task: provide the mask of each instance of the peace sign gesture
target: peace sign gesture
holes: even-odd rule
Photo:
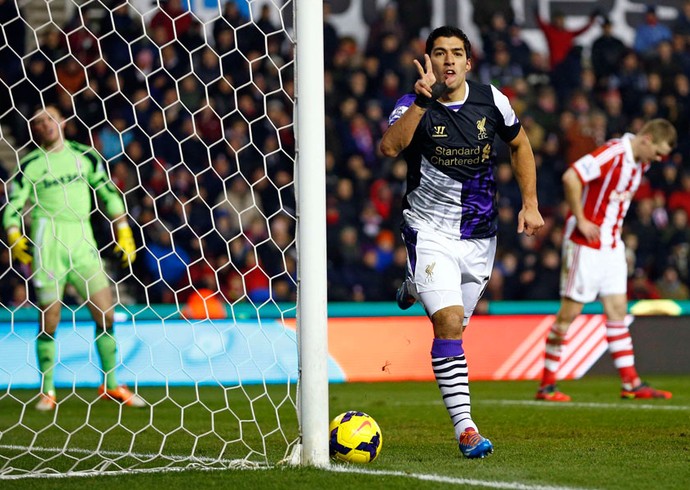
[[[414,88],[416,94],[432,98],[432,87],[436,82],[436,78],[434,74],[430,56],[425,53],[424,55],[425,67],[422,67],[421,63],[416,59],[412,60],[420,76],[420,77],[415,84]]]
[[[414,88],[416,94],[420,97],[428,99],[429,104],[441,96],[448,90],[448,88],[443,81],[437,81],[429,55],[424,53],[425,67],[422,67],[421,63],[417,60],[413,60],[420,77],[416,82]]]

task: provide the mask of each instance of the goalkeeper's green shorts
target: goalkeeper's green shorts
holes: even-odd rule
[[[34,247],[33,260],[33,282],[40,305],[46,305],[62,300],[66,284],[72,284],[85,301],[93,294],[109,286],[109,281],[104,271],[103,266],[93,234],[92,228],[89,223],[57,221],[47,218],[41,218],[32,223],[32,231]]]

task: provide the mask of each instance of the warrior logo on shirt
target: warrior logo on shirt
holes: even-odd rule
[[[442,125],[437,125],[439,126],[434,126],[433,131],[432,137],[437,138],[445,138],[449,136],[446,132],[446,126]]]
[[[483,117],[483,118],[477,121],[476,126],[478,130],[478,139],[480,140],[488,138],[488,135],[486,129],[486,117]]]

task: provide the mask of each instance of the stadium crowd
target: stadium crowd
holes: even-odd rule
[[[0,20],[5,38],[0,46],[0,114],[20,155],[32,146],[29,119],[38,102],[55,104],[69,118],[65,137],[95,146],[107,161],[113,181],[123,191],[141,252],[131,275],[113,268],[121,300],[144,303],[185,302],[195,288],[218,292],[229,302],[294,301],[296,289],[293,100],[293,46],[284,29],[272,21],[272,3],[266,2],[252,24],[232,0],[224,4],[222,15],[207,29],[176,0],[169,0],[147,22],[123,0],[87,2],[65,26],[46,25],[38,29],[39,48],[27,51],[25,27],[15,7],[5,2]],[[568,164],[614,136],[639,129],[646,119],[665,117],[679,130],[679,145],[665,163],[652,166],[635,198],[624,232],[629,264],[629,298],[690,299],[690,2],[686,2],[673,23],[663,24],[649,6],[630,46],[614,36],[610,20],[595,11],[583,29],[601,30],[591,47],[575,45],[576,31],[570,32],[568,50],[548,32],[562,30],[558,13],[540,21],[550,53],[535,52],[524,39],[509,2],[475,1],[474,18],[482,38],[474,41],[472,77],[500,88],[509,98],[529,136],[537,160],[539,202],[547,227],[536,239],[515,234],[520,197],[505,147],[498,146],[499,237],[496,263],[485,300],[558,300],[559,294],[560,252],[565,209],[560,178]],[[406,255],[398,232],[406,173],[404,160],[384,158],[377,147],[396,99],[410,90],[417,76],[410,59],[422,57],[430,12],[428,2],[397,0],[384,7],[362,46],[353,37],[339,36],[325,9],[324,33],[325,65],[328,289],[329,301],[392,301],[404,276]],[[19,306],[31,296],[27,269],[10,265],[8,248],[0,248],[0,305]],[[0,185],[7,185],[15,162],[0,164]],[[98,212],[92,217],[97,229],[106,230],[105,218]],[[0,205],[5,206],[7,194],[0,189]],[[111,249],[103,241],[103,256]]]

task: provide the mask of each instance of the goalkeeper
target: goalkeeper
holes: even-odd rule
[[[98,390],[100,397],[118,401],[128,406],[141,407],[146,405],[140,397],[118,384],[116,376],[116,344],[113,328],[114,313],[112,292],[101,262],[90,221],[94,194],[100,199],[116,230],[117,240],[115,250],[121,255],[123,267],[129,267],[137,254],[132,232],[127,222],[123,199],[108,177],[101,158],[93,148],[65,139],[63,135],[64,120],[55,106],[37,110],[32,119],[32,135],[40,147],[23,157],[13,178],[9,199],[3,219],[13,259],[33,267],[32,278],[41,312],[37,342],[38,367],[42,375],[41,390],[36,409],[43,411],[54,410],[57,404],[53,377],[56,353],[55,334],[60,319],[63,294],[66,284],[72,284],[84,300],[96,324],[95,342],[105,380]],[[24,230],[23,209],[28,201],[31,214],[30,238]]]

